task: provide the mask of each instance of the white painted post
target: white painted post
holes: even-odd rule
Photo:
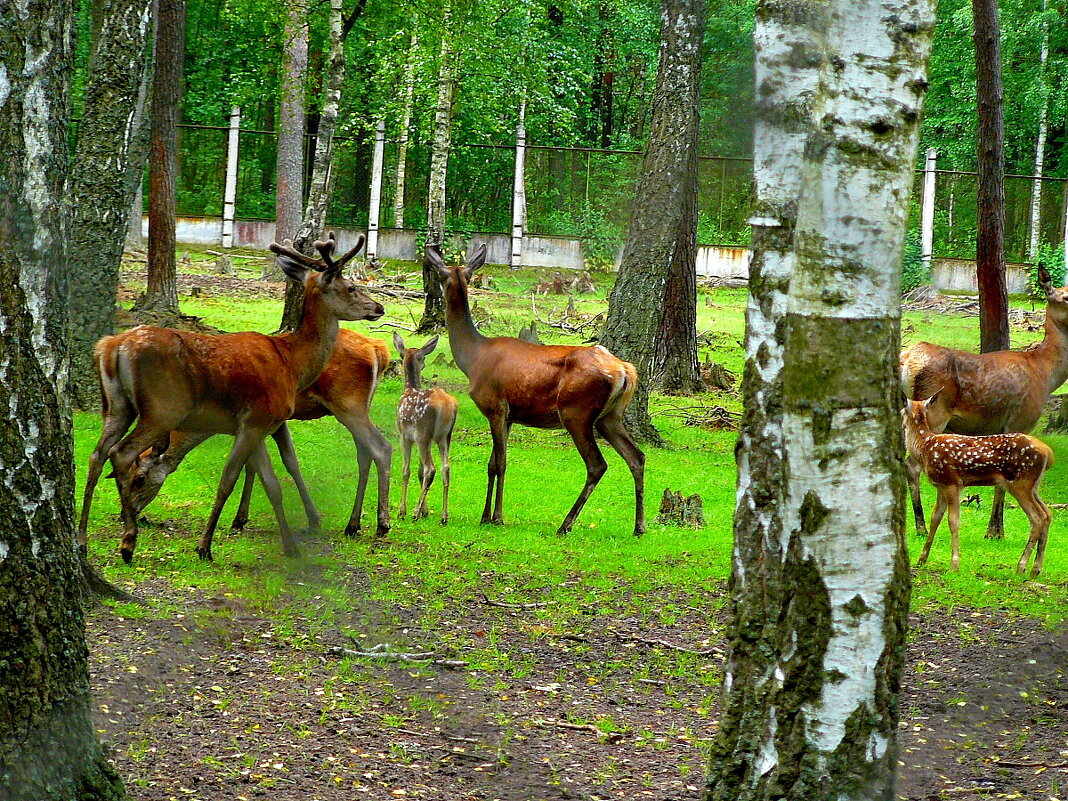
[[[369,209],[368,230],[366,248],[367,260],[376,259],[377,251],[383,170],[385,127],[384,119],[380,119],[377,124],[373,154]]]
[[[222,229],[222,247],[229,248],[233,246],[233,236],[238,170],[239,142],[241,114],[240,106],[233,106],[230,115],[224,195]]]
[[[929,148],[926,153],[921,214],[921,248],[922,260],[925,266],[929,271],[931,262],[933,249],[933,231],[935,204],[936,176],[936,166],[937,156],[935,148]]]
[[[522,251],[526,212],[525,173],[525,152],[526,148],[525,121],[525,111],[526,103],[525,98],[521,103],[517,130],[512,211],[513,209],[511,258],[510,265],[513,270],[522,266]]]

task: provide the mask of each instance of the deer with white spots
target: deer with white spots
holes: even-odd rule
[[[429,246],[425,252],[426,263],[442,277],[446,323],[452,352],[458,366],[470,380],[469,395],[489,422],[494,447],[488,465],[488,487],[481,523],[503,524],[503,494],[508,436],[513,423],[544,429],[566,428],[588,469],[585,485],[558,529],[558,534],[567,534],[608,466],[596,442],[595,430],[620,454],[632,472],[635,489],[635,537],[646,532],[644,512],[644,455],[624,427],[623,416],[638,382],[635,366],[618,358],[601,346],[541,345],[510,337],[485,337],[472,321],[468,297],[468,284],[476,270],[486,262],[486,247],[483,243],[469,258],[465,266],[446,266],[439,252]]]
[[[443,495],[441,525],[448,523],[448,497],[450,482],[450,463],[449,452],[459,404],[453,396],[439,388],[423,389],[421,383],[421,374],[426,358],[436,347],[439,338],[435,336],[420,348],[407,348],[399,334],[394,333],[394,344],[401,358],[405,388],[397,410],[397,425],[401,440],[403,458],[401,499],[398,517],[403,518],[406,514],[412,444],[417,445],[419,452],[419,478],[421,493],[413,514],[413,520],[418,520],[428,515],[426,498],[436,473],[431,446],[436,443],[441,458]]]
[[[1041,572],[1051,519],[1051,512],[1038,496],[1037,491],[1045,472],[1053,463],[1053,453],[1049,446],[1034,437],[1022,433],[978,436],[935,433],[928,422],[928,410],[937,403],[940,391],[924,401],[908,401],[902,412],[906,444],[909,454],[921,467],[937,490],[937,502],[932,514],[930,530],[917,565],[925,565],[943,514],[948,510],[952,544],[951,566],[954,571],[959,568],[959,524],[961,491],[964,486],[993,486],[1014,496],[1030,521],[1029,538],[1017,566],[1017,574],[1025,573],[1033,549],[1035,554],[1031,576],[1038,576]]]
[[[1054,288],[1048,271],[1039,264],[1038,273],[1039,284],[1047,299],[1043,341],[1022,350],[989,352],[977,354],[922,342],[916,343],[900,354],[900,385],[907,399],[918,400],[932,396],[939,389],[938,398],[927,412],[932,431],[971,435],[984,435],[1031,431],[1038,421],[1049,395],[1068,379],[1068,288]],[[925,533],[924,515],[919,490],[919,467],[909,458],[909,483],[917,534],[921,536]],[[1003,534],[1003,508],[1004,492],[995,486],[987,538],[1000,539]]]

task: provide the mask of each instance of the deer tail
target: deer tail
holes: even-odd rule
[[[619,414],[623,414],[628,407],[637,385],[637,372],[633,364],[621,360],[619,370],[615,378],[613,389],[605,409],[605,413],[618,409]]]

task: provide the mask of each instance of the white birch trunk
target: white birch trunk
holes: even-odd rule
[[[1040,233],[1042,192],[1043,188],[1042,177],[1044,166],[1048,126],[1048,99],[1045,86],[1046,70],[1049,54],[1049,37],[1048,22],[1043,18],[1039,74],[1042,85],[1043,100],[1040,114],[1034,166],[1030,221],[1030,234],[1028,252],[1028,259],[1034,263],[1038,253],[1040,241]],[[1043,0],[1043,13],[1048,9],[1048,0]]]
[[[525,166],[526,144],[525,117],[526,103],[525,97],[521,102],[517,131],[512,206],[511,261],[510,265],[513,270],[522,266],[522,248],[525,229],[526,213]]]
[[[437,101],[435,111],[428,195],[427,244],[443,244],[445,225],[446,175],[451,146],[451,129],[455,96],[455,59],[450,28],[451,6],[446,2],[443,11],[443,27],[440,57]]]
[[[398,229],[404,229],[406,163],[409,140],[409,132],[414,101],[414,68],[415,52],[417,44],[417,34],[413,31],[411,38],[408,58],[405,66],[404,77],[404,101],[398,145],[397,167],[395,183],[394,206],[394,227]]]

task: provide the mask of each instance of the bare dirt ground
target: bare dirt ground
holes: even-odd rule
[[[656,657],[666,651],[692,652],[694,673],[721,671],[723,642],[708,639],[709,623],[699,612],[706,599],[674,599],[692,610],[673,625],[656,630],[602,613],[587,621],[582,636],[538,636],[532,611],[479,604],[450,610],[446,617],[474,641],[492,629],[499,648],[530,666],[523,678],[472,675],[469,669],[371,661],[345,673],[338,650],[355,646],[340,633],[300,639],[305,620],[289,611],[284,619],[250,613],[241,598],[184,595],[160,580],[151,580],[137,589],[144,596],[166,597],[184,610],[164,619],[122,619],[104,608],[91,615],[89,632],[98,725],[134,798],[165,801],[172,799],[287,799],[422,798],[444,801],[623,798],[696,801],[701,795],[705,747],[715,731],[716,711],[707,683],[658,674]],[[1068,784],[1068,632],[1052,633],[1030,620],[958,608],[947,614],[914,617],[902,701],[900,798],[1065,798]],[[606,682],[591,680],[590,664],[634,654],[636,648],[655,667]],[[414,652],[434,645],[404,626],[405,611],[391,610],[399,629],[374,634]],[[366,622],[367,610],[352,610]]]

